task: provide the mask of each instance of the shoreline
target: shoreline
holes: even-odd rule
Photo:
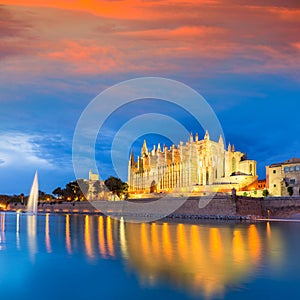
[[[264,218],[254,218],[245,216],[241,217],[237,216],[233,217],[234,216],[221,216],[211,215],[207,216],[201,215],[196,215],[192,216],[188,215],[171,215],[149,222],[168,222],[173,223],[171,222],[177,223],[177,221],[188,223],[189,222],[193,223],[198,221],[205,222],[219,222],[223,223],[232,222],[236,223],[237,222],[241,223],[268,222],[293,222],[300,223],[300,219],[288,218],[270,218],[272,219]],[[51,212],[43,211],[38,211],[36,215],[54,214],[61,215],[82,215],[101,216],[110,217],[118,219],[118,216],[114,215],[108,215],[101,212],[94,212],[88,211],[83,212],[65,211],[55,211]],[[18,213],[27,214],[26,210],[21,211],[11,210],[0,210],[0,213]],[[139,216],[145,218],[145,221],[147,221],[146,216]]]
[[[157,220],[195,220],[246,221],[291,221],[300,222],[300,198],[252,198],[248,197],[216,195],[213,199],[211,199],[205,207],[199,207],[200,197],[190,197],[177,209],[168,215],[142,210],[142,205],[133,213],[123,211],[124,201],[119,201],[113,202],[116,208],[115,213],[104,213],[95,207],[88,201],[65,202],[57,203],[41,202],[38,206],[38,213],[52,213],[75,214],[106,215],[110,215],[117,218],[120,217],[135,219],[149,219],[154,218]],[[26,212],[26,206],[19,203],[11,203],[2,211],[13,212]],[[142,200],[129,200],[130,202],[143,203],[147,202],[147,198]],[[111,206],[112,201],[103,201]],[[178,198],[173,198],[169,201],[178,201]],[[165,205],[165,208],[168,208],[168,201]],[[148,200],[153,201],[153,198]],[[95,200],[95,205],[98,203]]]

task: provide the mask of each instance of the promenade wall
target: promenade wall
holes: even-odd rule
[[[284,197],[254,198],[238,196],[234,197],[227,195],[217,195],[212,199],[201,197],[189,197],[182,206],[169,214],[170,218],[229,218],[251,217],[249,216],[268,218],[290,218],[300,214],[300,197]],[[66,202],[53,204],[47,203],[40,203],[38,207],[38,212],[51,213],[100,213],[101,211],[97,209],[87,201],[82,202]],[[6,210],[13,211],[26,211],[26,206],[19,204],[9,204]],[[142,202],[153,201],[153,199],[144,199],[142,200],[131,200],[131,202],[141,201]],[[119,210],[122,214],[122,201],[118,201]],[[143,206],[140,206],[139,214],[143,214]],[[178,198],[174,198],[174,201],[178,201]]]

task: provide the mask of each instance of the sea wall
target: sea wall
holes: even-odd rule
[[[137,216],[158,216],[165,217],[167,211],[170,218],[217,218],[234,218],[236,215],[236,204],[234,199],[229,196],[217,196],[212,199],[208,197],[190,197],[181,205],[183,199],[177,198],[173,198],[160,204],[159,206],[155,205],[152,209],[140,204],[141,203],[150,203],[154,199],[131,200],[130,202],[135,204],[134,213]],[[125,214],[130,215],[131,211],[125,209],[122,201],[113,202],[109,201],[95,201],[94,204],[97,208],[95,208],[88,200],[83,202],[77,202],[47,203],[40,203],[38,207],[38,212],[51,213],[97,213],[109,211],[109,205],[114,205],[114,210],[117,212],[116,215],[121,215]],[[26,211],[26,206],[17,203],[8,205],[7,210],[12,211]],[[169,201],[171,201],[178,209],[171,210]]]
[[[254,198],[238,196],[234,197],[227,195],[217,195],[212,199],[205,197],[190,197],[177,209],[170,211],[169,216],[171,218],[229,218],[251,217],[251,216],[267,218],[290,218],[300,213],[300,197],[282,197]],[[38,207],[38,212],[51,213],[101,213],[101,208],[97,209],[87,201],[81,202],[46,203],[40,203]],[[9,204],[6,210],[13,211],[26,211],[26,206],[19,204]],[[152,215],[148,211],[144,212],[144,206],[136,203],[136,214],[145,216],[146,214]],[[124,206],[122,201],[117,201],[116,204],[120,215],[124,214]],[[154,199],[144,199],[140,200],[133,200],[130,202],[137,202],[148,203]],[[167,211],[169,204],[167,202],[161,206],[162,211]],[[168,199],[175,202],[180,200],[179,198]],[[105,201],[109,205],[113,203],[110,201]],[[130,210],[126,213],[130,214]]]
[[[262,211],[262,202],[265,200],[262,198],[253,198],[249,197],[237,196],[236,198],[235,196],[236,210],[236,215],[241,216],[259,216],[259,217],[263,216]]]
[[[99,211],[87,201],[84,201],[80,202],[76,201],[74,202],[50,203],[44,202],[46,203],[40,203],[38,206],[38,212],[51,213],[99,213]],[[15,204],[14,203],[8,205],[7,210],[12,211],[16,211],[20,210],[22,211],[26,211],[26,206],[23,205],[19,203]]]
[[[179,217],[185,217],[198,218],[196,217],[207,218],[213,217],[220,218],[232,218],[237,216],[236,211],[236,204],[235,199],[230,196],[216,196],[212,199],[207,197],[192,197],[188,198],[186,202],[169,216],[174,218]]]
[[[268,197],[270,198],[266,198],[261,202],[262,208],[262,216],[264,217],[275,218],[291,218],[295,215],[300,214],[300,197]]]

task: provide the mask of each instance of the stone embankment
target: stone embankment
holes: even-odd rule
[[[84,201],[80,202],[77,201],[73,202],[65,202],[57,203],[51,202],[39,203],[38,208],[38,212],[51,213],[99,213],[99,211],[92,205],[88,201]],[[26,211],[26,206],[19,203],[14,203],[16,204],[12,204],[8,205],[7,210],[12,211]]]
[[[161,217],[166,217],[174,219],[182,218],[193,219],[223,219],[227,220],[235,219],[270,218],[292,218],[300,213],[300,197],[253,198],[240,196],[220,195],[217,194],[213,199],[206,197],[190,197],[178,208],[167,214],[161,214]],[[40,203],[37,211],[47,213],[85,213],[97,214],[107,211],[101,209],[103,203],[101,200],[101,206],[96,205],[95,201],[95,207],[88,201],[83,202],[42,203]],[[142,200],[130,200],[131,203],[136,203],[137,210],[133,213],[137,216],[148,217],[155,217],[155,213],[144,211],[144,206],[137,203],[150,203],[154,199],[144,199]],[[19,204],[10,204],[6,209],[10,211],[26,211],[26,206]],[[114,202],[117,208],[117,215],[121,216],[125,212],[124,203],[121,201]],[[160,208],[162,212],[168,211],[170,202],[165,202]],[[180,201],[180,198],[172,198],[167,201]],[[113,203],[110,201],[104,201],[108,206]],[[130,215],[130,210],[127,210],[125,214]]]

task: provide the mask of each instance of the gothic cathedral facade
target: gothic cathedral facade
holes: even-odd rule
[[[203,192],[208,190],[227,192],[234,188],[241,190],[257,180],[256,167],[256,161],[252,160],[248,160],[245,154],[235,150],[234,146],[229,145],[226,151],[222,135],[217,142],[211,140],[208,132],[206,132],[203,140],[199,140],[198,135],[190,135],[188,142],[185,143],[181,142],[177,147],[174,145],[169,148],[165,145],[162,150],[160,144],[149,151],[145,140],[140,155],[135,162],[133,153],[131,153],[128,166],[128,178],[129,192],[132,194],[163,193],[176,192],[180,193],[189,192]]]

